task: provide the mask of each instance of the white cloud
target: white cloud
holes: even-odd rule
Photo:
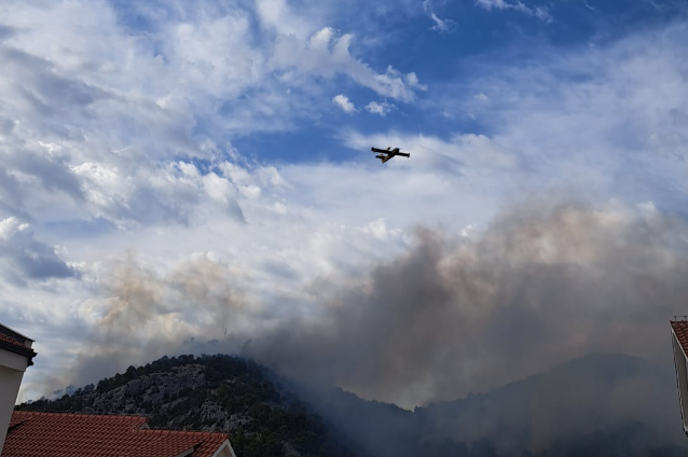
[[[72,168],[75,175],[81,177],[86,202],[90,205],[90,215],[110,220],[121,228],[132,228],[140,224],[153,224],[169,222],[192,223],[197,214],[213,208],[221,214],[242,222],[244,217],[238,202],[239,198],[234,184],[222,174],[214,171],[203,176],[193,164],[184,161],[172,162],[165,166],[155,166],[152,162],[141,161],[136,165],[124,169],[105,163],[88,162]],[[217,167],[223,167],[225,162],[217,162]]]
[[[536,17],[545,22],[550,22],[554,19],[553,18],[549,12],[548,8],[545,6],[539,6],[535,8],[534,13]]]
[[[422,84],[421,85],[417,76],[414,72],[407,73],[409,74],[404,75],[404,79],[407,84],[412,88],[414,88],[418,90],[425,91],[427,90],[427,86]],[[390,68],[388,68],[388,72],[392,71],[390,66]]]
[[[373,114],[377,114],[383,117],[387,115],[393,108],[394,110],[394,105],[390,104],[386,102],[379,103],[372,101],[365,107],[368,112]]]
[[[345,95],[339,94],[332,99],[333,103],[340,107],[343,111],[350,114],[357,111],[354,105]]]
[[[256,0],[256,9],[262,25],[272,28],[285,35],[292,35],[301,38],[305,38],[312,29],[314,21],[299,16],[293,13],[287,4],[286,0]]]
[[[489,97],[486,95],[482,93],[480,93],[475,95],[474,94],[473,98],[480,101],[485,102],[489,101]]]
[[[55,249],[48,246],[35,239],[34,234],[27,223],[23,223],[13,217],[0,221],[0,271],[4,277],[19,285],[24,286],[30,281],[42,281],[51,279],[70,278],[78,277],[79,273],[58,256]]]
[[[539,6],[534,9],[529,7],[517,0],[511,3],[506,0],[476,0],[476,5],[489,11],[493,9],[504,10],[510,9],[524,13],[531,16],[534,16],[545,22],[551,22],[553,19],[546,6]]]
[[[428,16],[435,24],[431,28],[431,30],[442,32],[449,32],[455,29],[456,23],[450,19],[440,19],[434,11],[432,4],[430,0],[425,0],[423,3],[424,10]]]
[[[319,75],[326,78],[332,78],[338,74],[342,74],[347,76],[357,83],[374,91],[380,95],[393,98],[405,102],[411,102],[415,97],[415,90],[427,90],[426,86],[420,84],[414,72],[403,74],[389,65],[384,73],[377,73],[366,64],[352,56],[350,52],[350,47],[354,37],[349,33],[336,38],[334,29],[326,27],[310,36],[307,41],[301,40],[292,35],[283,35],[278,37],[271,63],[273,68],[285,70],[293,68],[303,72]]]
[[[634,35],[609,46],[561,54],[558,50],[542,55],[537,69],[525,65],[506,68],[501,65],[485,71],[500,76],[475,79],[468,92],[487,96],[489,104],[479,99],[445,99],[436,108],[456,113],[457,107],[473,114],[477,123],[490,131],[490,138],[509,150],[518,151],[525,168],[539,177],[530,183],[542,189],[554,185],[564,186],[581,194],[611,197],[621,195],[630,200],[651,198],[676,211],[683,211],[682,199],[688,195],[686,162],[688,141],[686,133],[688,90],[681,76],[688,71],[683,55],[688,31],[686,23],[665,29],[660,33]]]
[[[232,153],[227,148],[203,147],[194,126],[203,124],[203,133],[222,142],[225,135],[289,128],[298,119],[319,117],[322,84],[314,84],[314,79],[348,75],[357,83],[385,96],[411,102],[415,92],[425,89],[413,72],[403,74],[389,67],[381,74],[350,54],[351,35],[336,36],[334,30],[313,25],[312,17],[298,16],[284,0],[263,0],[255,6],[264,28],[260,47],[252,37],[252,10],[200,3],[192,9],[178,8],[167,10],[165,5],[154,4],[130,6],[155,27],[143,34],[124,27],[108,3],[62,2],[43,4],[3,3],[0,15],[17,30],[0,44],[3,72],[0,82],[0,154],[3,158],[0,170],[0,217],[19,216],[27,218],[42,207],[46,218],[101,218],[121,228],[172,220],[191,224],[196,206],[220,205],[241,220],[238,199],[256,195],[256,188],[239,188],[235,198],[208,193],[201,177],[184,176],[176,157],[198,158],[222,165],[222,156]],[[219,180],[232,178],[216,174]]]
[[[453,30],[456,25],[455,22],[450,19],[442,19],[438,17],[435,13],[430,13],[430,17],[436,24],[430,29],[442,32],[447,32]]]

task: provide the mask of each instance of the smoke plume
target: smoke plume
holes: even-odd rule
[[[77,382],[90,382],[117,369],[189,348],[189,339],[218,341],[202,347],[244,354],[289,376],[337,385],[365,397],[409,407],[455,398],[496,387],[590,352],[618,352],[638,356],[667,366],[672,363],[667,320],[674,314],[684,314],[688,292],[688,227],[684,221],[649,204],[633,207],[613,202],[598,207],[581,202],[532,199],[505,209],[484,229],[465,235],[418,227],[413,245],[403,255],[377,266],[365,277],[326,277],[303,288],[316,305],[303,306],[260,302],[232,286],[236,270],[202,257],[169,274],[157,274],[130,258],[121,262],[98,302],[103,311],[88,348],[84,349],[74,370]]]

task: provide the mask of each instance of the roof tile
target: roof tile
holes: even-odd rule
[[[196,448],[191,457],[211,457],[229,436],[222,433],[176,431],[140,429],[148,420],[142,416],[122,416],[32,412],[14,411],[1,457],[27,457],[31,456],[54,457],[68,456],[75,457],[173,457],[191,448]]]
[[[676,320],[670,322],[673,330],[676,335],[679,342],[685,354],[688,354],[688,321],[684,320]]]

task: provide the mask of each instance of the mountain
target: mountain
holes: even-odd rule
[[[402,410],[393,405],[363,400],[354,395],[335,388],[310,388],[300,391],[301,395],[337,427],[377,456],[464,455],[469,450],[477,454],[518,455],[525,452],[544,456],[556,449],[556,455],[593,455],[592,448],[605,455],[688,455],[687,440],[681,430],[674,373],[639,358],[618,354],[594,354],[565,363],[550,370],[481,394],[471,395],[464,399],[434,404],[411,411]],[[580,453],[587,446],[587,452]]]
[[[149,416],[148,424],[152,427],[227,432],[237,455],[241,457],[342,457],[367,456],[352,444],[335,437],[327,423],[293,393],[277,391],[279,387],[265,378],[264,368],[251,361],[224,355],[194,357],[189,354],[177,357],[164,357],[144,366],[128,368],[125,373],[101,380],[96,386],[88,385],[54,400],[41,400],[20,405],[15,409],[33,411],[74,412],[101,414],[133,414]]]
[[[681,430],[673,371],[658,367],[642,359],[616,354],[596,354],[571,361],[547,371],[487,392],[408,411],[391,404],[365,400],[338,388],[308,386],[283,378],[251,361],[223,355],[214,356],[163,358],[142,367],[130,367],[127,371],[64,395],[56,400],[46,400],[20,405],[17,409],[148,415],[151,426],[228,432],[238,457],[268,456],[483,457],[584,457],[601,455],[616,457],[688,457],[687,441]]]
[[[498,438],[501,448],[506,450],[527,448],[541,449],[553,443],[553,439],[589,434],[606,427],[623,427],[632,422],[641,422],[646,424],[669,442],[682,443],[686,440],[681,431],[674,371],[663,369],[642,359],[618,354],[595,354],[568,362],[549,371],[508,385],[485,394],[472,396],[463,400],[438,404],[416,410],[423,428],[423,435],[435,439],[448,438],[471,441],[486,436]]]

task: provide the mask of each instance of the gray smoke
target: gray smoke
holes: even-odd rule
[[[193,337],[199,340],[221,339],[213,348],[230,352],[240,352],[289,376],[337,385],[367,398],[396,403],[406,407],[459,398],[471,392],[485,391],[591,352],[617,352],[639,356],[668,367],[672,362],[667,323],[672,314],[685,314],[688,293],[688,225],[679,218],[648,205],[633,207],[610,203],[600,207],[573,201],[557,202],[533,199],[503,210],[487,227],[468,236],[421,228],[415,232],[415,243],[406,253],[373,269],[366,279],[330,277],[308,286],[308,291],[318,297],[318,311],[307,315],[286,311],[280,303],[254,303],[234,289],[231,268],[205,260],[195,261],[166,276],[156,275],[131,259],[121,262],[112,284],[103,291],[109,306],[74,371],[77,383],[91,382],[114,371],[184,349],[182,342]]]
[[[687,226],[679,219],[647,207],[634,210],[610,207],[600,209],[574,202],[555,204],[534,200],[500,214],[483,233],[467,240],[419,228],[415,246],[406,254],[372,271],[369,281],[322,294],[329,313],[327,318],[312,324],[300,323],[297,319],[252,346],[250,355],[294,376],[321,377],[369,398],[409,405],[456,398],[471,392],[482,391],[548,368],[575,357],[598,351],[632,354],[665,364],[671,364],[671,350],[668,340],[668,318],[684,309],[688,292]]]

